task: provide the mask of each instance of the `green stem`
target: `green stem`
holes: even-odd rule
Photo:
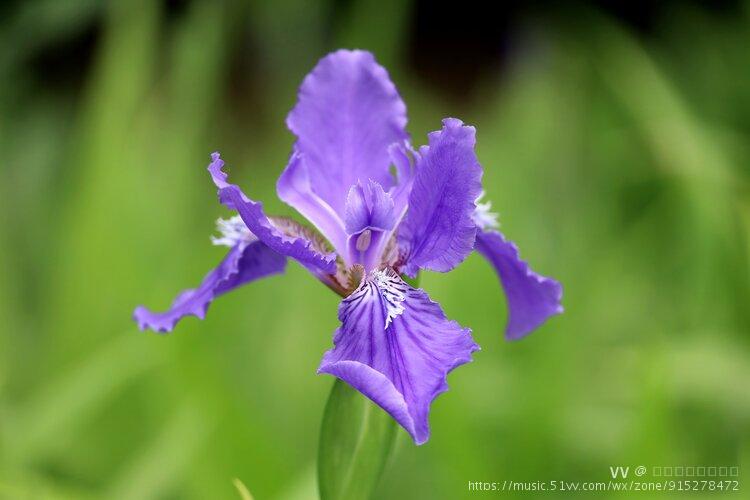
[[[318,460],[318,479],[321,500],[365,500],[371,498],[374,490],[383,471],[394,441],[396,424],[392,417],[342,380],[335,379],[324,413],[320,436]]]

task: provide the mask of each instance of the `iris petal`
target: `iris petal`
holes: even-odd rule
[[[336,254],[323,254],[317,251],[311,241],[303,237],[291,236],[279,230],[265,214],[261,203],[249,199],[238,186],[227,182],[227,174],[222,170],[224,163],[218,153],[212,153],[212,163],[207,167],[218,190],[218,195],[220,200],[226,207],[237,211],[247,226],[258,239],[280,254],[294,258],[314,273],[323,273],[334,274],[336,270]]]
[[[318,228],[323,235],[330,241],[339,254],[345,253],[347,235],[341,217],[334,211],[332,207],[318,196],[313,189],[309,171],[301,154],[294,151],[286,168],[278,179],[277,186],[277,193],[280,199],[297,210],[309,221]]]
[[[347,190],[358,181],[374,180],[387,190],[393,185],[393,178],[389,171],[390,161],[388,148],[391,144],[403,142],[406,138],[406,108],[386,70],[376,62],[372,53],[358,50],[339,50],[324,57],[304,80],[299,90],[298,102],[286,119],[288,127],[298,137],[294,149],[302,155],[309,174],[312,191],[338,214],[343,215],[346,204]],[[300,211],[298,199],[285,200]]]
[[[476,226],[472,218],[475,208],[475,201],[481,191],[482,169],[474,152],[475,130],[456,119],[445,119],[443,129],[429,134],[429,145],[421,148],[417,160],[415,177],[409,196],[408,211],[398,231],[398,243],[406,261],[400,271],[414,277],[420,268],[443,272],[449,271],[463,261],[473,249],[476,231]]]
[[[513,242],[506,239],[501,232],[478,230],[475,249],[491,263],[499,277],[507,298],[509,313],[505,334],[507,339],[512,340],[522,338],[541,325],[550,317],[563,312],[562,302],[562,286],[557,280],[542,276],[532,271],[527,262],[520,259],[518,248]]]
[[[331,374],[345,381],[386,410],[412,437],[416,444],[423,444],[429,437],[429,408],[434,398],[448,389],[446,377],[451,370],[471,360],[471,353],[479,349],[471,337],[471,331],[446,318],[440,306],[431,300],[423,290],[412,288],[391,270],[372,273],[353,294],[342,301],[338,311],[341,325],[334,335],[335,347],[324,355],[318,372]]]
[[[179,294],[173,302],[169,310],[161,313],[156,313],[142,306],[137,307],[132,316],[141,330],[149,329],[159,332],[170,332],[181,318],[190,315],[203,319],[211,302],[214,298],[239,286],[264,277],[283,272],[286,264],[286,258],[259,241],[255,241],[248,244],[240,243],[232,247],[226,256],[217,267],[208,273],[197,288],[186,290]]]

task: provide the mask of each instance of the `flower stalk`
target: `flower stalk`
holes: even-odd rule
[[[371,498],[384,469],[394,443],[396,432],[396,424],[392,417],[341,379],[335,379],[324,412],[320,435],[318,457],[318,486],[321,500],[366,500]]]

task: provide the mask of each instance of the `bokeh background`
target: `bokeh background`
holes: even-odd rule
[[[750,269],[750,196],[750,2],[573,3],[564,8],[385,0],[316,2],[292,0],[270,2],[35,0],[4,3],[0,12],[0,499],[239,499],[232,481],[238,477],[257,499],[303,499],[316,497],[315,462],[319,422],[332,379],[314,373],[336,327],[337,298],[294,263],[286,274],[247,286],[213,303],[205,321],[188,318],[169,336],[138,332],[129,316],[135,304],[165,308],[179,289],[194,286],[224,253],[208,241],[217,217],[226,215],[205,170],[210,152],[220,149],[240,184],[271,213],[292,214],[275,196],[275,179],[284,166],[293,140],[283,121],[295,100],[296,87],[321,56],[338,47],[367,48],[389,69],[409,108],[409,129],[416,145],[448,115],[476,125],[485,187],[505,231],[539,271],[564,283],[566,312],[521,342],[506,343],[501,334],[507,311],[500,286],[486,261],[474,255],[449,275],[424,274],[421,285],[460,323],[471,327],[483,350],[448,378],[452,389],[433,403],[431,441],[416,448],[402,430],[377,498],[448,499],[493,495],[468,492],[468,481],[536,480],[607,481],[610,466],[739,466],[745,484],[750,470]]]

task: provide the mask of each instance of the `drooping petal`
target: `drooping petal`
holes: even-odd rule
[[[289,163],[277,182],[277,194],[281,200],[293,207],[318,228],[323,235],[327,238],[340,254],[345,252],[347,236],[342,219],[329,204],[319,197],[313,190],[309,171],[300,153],[294,152],[291,157]]]
[[[451,370],[471,360],[471,353],[479,349],[472,339],[470,331],[447,319],[439,305],[431,300],[423,290],[412,288],[390,270],[372,273],[353,294],[343,300],[339,308],[341,325],[334,335],[334,347],[324,355],[318,372],[331,374],[345,381],[379,405],[409,432],[416,444],[423,444],[429,437],[429,409],[434,397],[448,389],[446,377]]]
[[[222,171],[224,163],[221,159],[219,153],[213,153],[211,162],[208,169],[217,188],[220,201],[228,208],[237,211],[246,225],[258,239],[280,254],[294,258],[313,272],[319,272],[331,274],[336,273],[336,257],[334,253],[322,254],[315,249],[311,241],[305,238],[286,234],[277,228],[265,214],[261,203],[249,199],[238,186],[227,182],[227,174]]]
[[[562,286],[557,280],[542,276],[532,271],[527,262],[520,259],[518,248],[513,242],[508,240],[498,231],[478,230],[475,249],[490,262],[499,276],[507,298],[508,308],[508,321],[505,332],[506,338],[510,340],[520,339],[542,324],[550,317],[563,312],[562,301]]]
[[[429,145],[421,147],[414,181],[409,197],[409,209],[398,231],[398,241],[405,263],[400,271],[413,277],[420,268],[443,272],[447,272],[463,261],[473,248],[476,230],[472,217],[475,209],[475,201],[481,191],[482,169],[474,152],[475,138],[475,128],[463,125],[460,120],[448,118],[443,121],[443,130],[429,133]]]
[[[308,170],[312,191],[338,214],[344,214],[348,189],[358,181],[376,180],[386,191],[394,182],[389,170],[390,162],[388,148],[392,143],[404,141],[407,137],[405,126],[407,121],[406,108],[386,70],[376,62],[371,53],[359,50],[339,50],[324,57],[304,80],[299,90],[298,102],[287,117],[287,126],[297,137],[295,148],[303,157]],[[290,204],[302,212],[296,205],[297,200],[290,200]]]
[[[181,318],[190,315],[203,319],[210,304],[214,298],[239,286],[264,277],[283,272],[286,264],[286,258],[259,241],[254,241],[248,244],[239,243],[232,247],[227,255],[215,269],[208,273],[197,288],[184,291],[177,296],[169,310],[161,313],[154,312],[142,306],[137,307],[132,316],[141,330],[150,329],[157,332],[170,332]]]

